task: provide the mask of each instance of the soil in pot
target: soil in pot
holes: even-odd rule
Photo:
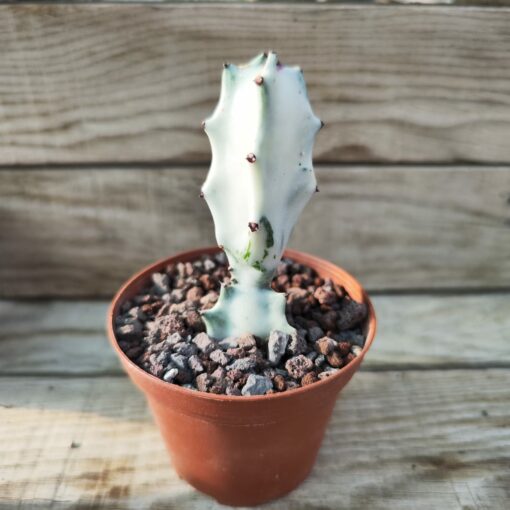
[[[329,280],[324,280],[311,268],[288,259],[282,260],[272,284],[275,291],[287,293],[286,315],[289,323],[296,328],[297,333],[291,336],[274,330],[267,339],[258,338],[248,333],[240,337],[231,337],[217,341],[208,337],[200,312],[213,307],[218,298],[221,283],[228,284],[230,277],[224,252],[213,255],[205,255],[194,261],[166,266],[165,272],[153,273],[146,287],[129,301],[123,303],[116,319],[116,335],[120,347],[133,362],[147,372],[171,384],[177,384],[192,390],[237,396],[248,395],[260,395],[286,391],[310,384],[333,374],[348,364],[361,352],[365,339],[360,327],[368,314],[366,305],[353,300],[342,287]]]

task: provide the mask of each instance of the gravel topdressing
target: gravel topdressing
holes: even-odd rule
[[[167,266],[164,272],[153,274],[146,288],[131,301],[123,303],[116,319],[116,335],[120,347],[133,362],[149,373],[169,383],[204,392],[232,395],[260,395],[286,391],[310,384],[333,374],[349,363],[361,352],[365,339],[360,327],[367,315],[367,305],[353,301],[343,288],[328,280],[323,280],[309,267],[285,258],[280,265],[272,284],[274,290],[286,293],[286,313],[288,321],[298,331],[294,336],[273,330],[268,338],[259,338],[250,334],[222,339],[212,339],[206,334],[200,311],[212,308],[218,299],[221,283],[229,284],[230,278],[226,256],[222,252],[214,256],[204,256],[195,261]]]

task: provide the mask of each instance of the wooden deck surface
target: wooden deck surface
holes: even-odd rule
[[[374,303],[380,317],[380,331],[363,367],[340,397],[313,473],[301,487],[283,499],[267,505],[267,509],[433,509],[450,510],[487,509],[508,510],[510,488],[510,293],[477,295],[435,295],[375,296]],[[106,301],[58,301],[28,302],[4,301],[0,303],[0,349],[0,508],[33,509],[209,509],[221,507],[209,498],[194,491],[176,476],[142,397],[122,373],[103,332]]]
[[[347,6],[341,2],[232,3],[153,1],[140,5],[120,2],[65,2],[0,5],[0,480],[0,510],[210,510],[220,506],[177,478],[143,399],[122,372],[104,336],[106,299],[130,273],[160,257],[215,242],[209,212],[197,196],[210,159],[209,144],[199,125],[217,101],[222,60],[238,63],[269,47],[278,51],[284,63],[302,65],[314,110],[327,124],[316,141],[315,168],[321,192],[311,201],[293,234],[292,246],[332,260],[353,273],[372,292],[381,327],[363,367],[341,395],[315,468],[307,481],[288,497],[263,507],[272,510],[510,510],[510,32],[510,3],[506,0],[456,0],[465,6],[380,6],[375,3],[440,3],[446,0],[376,0]]]

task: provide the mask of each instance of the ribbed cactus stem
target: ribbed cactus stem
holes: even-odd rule
[[[202,191],[212,213],[218,244],[224,247],[232,270],[232,283],[222,288],[218,303],[204,314],[208,334],[215,338],[251,333],[265,338],[274,329],[293,333],[293,329],[285,318],[285,296],[270,290],[270,283],[300,213],[316,189],[316,181],[312,165],[312,149],[315,136],[322,123],[313,113],[308,99],[303,75],[299,68],[282,66],[273,52],[261,54],[244,66],[224,65],[220,98],[214,113],[205,121],[204,128],[210,140],[212,152],[212,163]]]

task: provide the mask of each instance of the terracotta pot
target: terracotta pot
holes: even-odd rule
[[[288,250],[286,256],[312,267],[323,277],[327,277],[342,285],[355,300],[366,302],[369,312],[364,328],[367,337],[362,354],[334,375],[308,386],[287,392],[263,396],[236,397],[202,393],[167,383],[147,373],[131,362],[119,347],[114,332],[114,320],[121,304],[135,295],[147,283],[151,273],[162,270],[167,264],[197,259],[200,255],[218,253],[218,248],[207,248],[181,253],[147,267],[127,281],[113,299],[109,312],[107,326],[109,338],[131,380],[145,394],[178,474],[198,490],[210,495],[223,504],[238,506],[256,505],[283,496],[299,485],[311,471],[338,394],[356,372],[373,341],[376,329],[376,319],[370,300],[359,283],[349,274],[329,262],[307,254]]]

